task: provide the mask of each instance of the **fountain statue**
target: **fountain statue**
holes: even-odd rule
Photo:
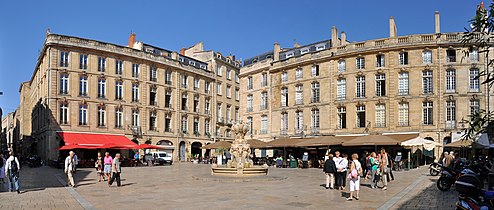
[[[251,151],[250,146],[245,138],[245,135],[249,129],[247,125],[241,122],[232,126],[232,130],[234,131],[235,135],[235,139],[231,145],[230,151],[232,159],[227,162],[226,167],[218,167],[215,163],[212,167],[212,175],[219,174],[254,175],[267,175],[268,169],[267,165],[260,167],[255,167],[252,160],[250,158]]]

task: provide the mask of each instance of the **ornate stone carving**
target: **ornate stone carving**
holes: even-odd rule
[[[228,161],[227,166],[229,168],[233,168],[240,169],[249,168],[253,166],[253,162],[250,158],[251,151],[250,146],[245,139],[245,135],[249,129],[247,125],[243,123],[237,123],[232,126],[232,130],[234,131],[236,138],[231,145],[230,152],[232,156],[232,159]]]

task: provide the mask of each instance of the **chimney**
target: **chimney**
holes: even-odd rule
[[[341,41],[340,45],[345,45],[346,43],[346,34],[343,30],[341,33]]]
[[[435,11],[435,33],[438,34],[440,33],[440,16],[439,11]]]
[[[279,59],[279,55],[281,50],[280,45],[280,44],[276,42],[275,44],[274,42],[274,48],[273,52],[274,56],[274,61],[278,61]]]
[[[133,48],[134,46],[135,41],[136,43],[136,35],[135,33],[131,33],[131,34],[128,39],[128,46],[129,48]]]
[[[180,51],[181,56],[182,55],[185,55],[186,48],[182,48]]]
[[[394,18],[392,15],[389,20],[389,29],[390,37],[393,38],[391,37],[396,37],[397,33],[397,30],[396,25],[394,19]]]
[[[299,43],[295,43],[294,46],[294,48],[299,48],[301,45]]]
[[[338,46],[339,42],[338,37],[338,31],[336,27],[337,26],[333,26],[331,30],[331,43],[332,47]]]

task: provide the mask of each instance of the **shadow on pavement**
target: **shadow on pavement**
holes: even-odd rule
[[[457,200],[458,194],[453,186],[449,191],[441,191],[437,188],[436,184],[436,180],[432,176],[428,176],[426,180],[424,180],[424,184],[429,185],[425,189],[417,193],[410,198],[406,197],[407,201],[397,206],[397,209],[455,209],[455,205]]]

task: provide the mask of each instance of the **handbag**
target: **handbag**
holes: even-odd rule
[[[348,178],[351,179],[357,179],[358,177],[358,173],[356,169],[354,169],[356,168],[352,169],[350,173],[348,174]]]

